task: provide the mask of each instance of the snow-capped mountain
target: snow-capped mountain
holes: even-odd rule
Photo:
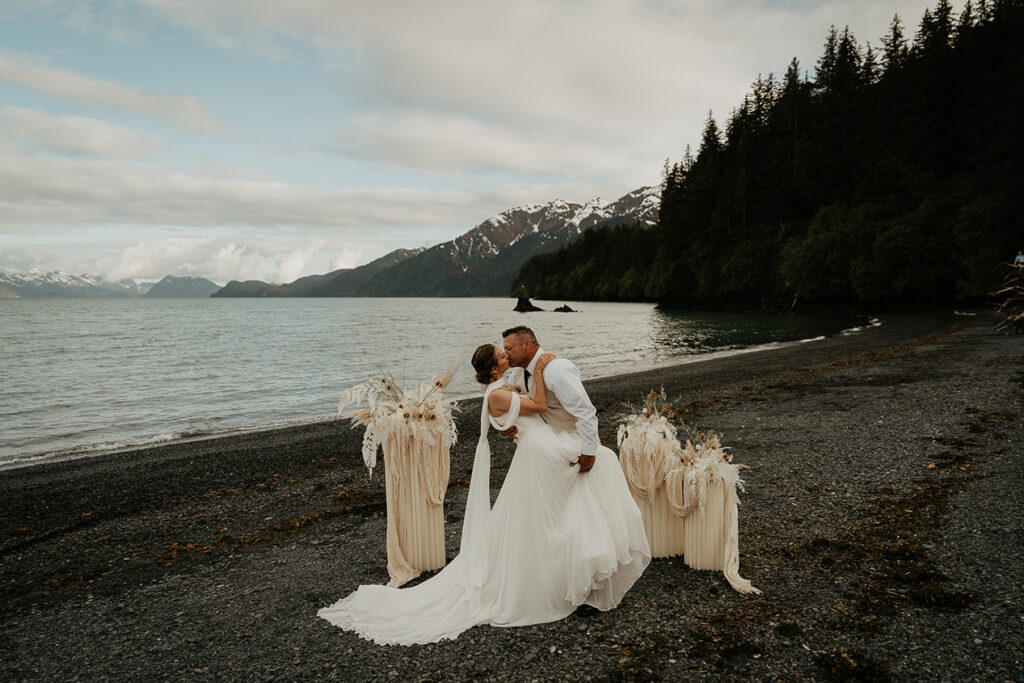
[[[598,199],[582,204],[557,200],[544,204],[513,208],[489,219],[455,239],[434,246],[374,276],[358,294],[362,296],[456,296],[507,295],[514,278],[525,261],[533,255],[551,251],[578,238],[587,229],[598,226],[639,223],[652,226],[656,221],[660,202],[660,187],[644,187],[611,202]]]
[[[0,286],[13,291],[19,298],[44,297],[72,297],[113,298],[140,297],[147,291],[131,280],[123,280],[115,282],[108,281],[99,276],[70,274],[62,272],[49,272],[24,275],[12,273],[0,273]]]
[[[426,249],[399,249],[365,266],[305,277],[286,285],[272,285],[259,281],[233,282],[211,294],[216,297],[333,296],[505,296],[524,262],[536,254],[550,252],[580,237],[586,229],[600,226],[638,223],[650,226],[656,222],[660,203],[660,187],[644,187],[609,202],[597,199],[581,204],[561,200],[509,209],[483,222],[457,238]],[[52,272],[26,275],[0,272],[0,297],[140,297],[150,289],[129,280],[111,282],[97,276]],[[151,296],[204,296],[214,284],[202,279],[168,277],[152,286]]]

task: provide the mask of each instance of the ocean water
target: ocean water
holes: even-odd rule
[[[565,302],[580,312],[568,314],[549,312],[564,302],[534,302],[549,311],[525,314],[513,313],[514,300],[499,298],[285,299],[0,299],[0,471],[50,458],[73,457],[132,446],[334,418],[339,394],[356,384],[388,372],[412,384],[443,373],[453,362],[461,365],[447,393],[455,399],[479,395],[468,358],[481,343],[499,343],[502,330],[520,324],[531,325],[545,349],[573,359],[586,378],[607,376],[720,354],[758,350],[819,337],[852,332],[869,321],[850,318],[662,312],[649,304]]]

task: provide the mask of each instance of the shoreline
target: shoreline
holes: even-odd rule
[[[1019,339],[993,332],[994,317],[931,313],[882,316],[882,326],[757,354],[742,354],[586,381],[599,414],[602,439],[614,446],[614,416],[661,386],[680,406],[673,422],[719,433],[745,471],[740,511],[740,573],[765,593],[741,597],[716,573],[687,569],[679,558],[656,559],[617,609],[604,613],[581,610],[560,622],[512,629],[476,627],[454,641],[425,646],[379,648],[316,618],[316,611],[364,583],[386,583],[383,477],[368,478],[360,456],[362,433],[341,420],[118,452],[116,456],[37,464],[0,474],[0,575],[4,678],[25,680],[131,678],[302,680],[633,679],[709,677],[739,679],[931,678],[1013,680],[1024,665],[1022,527],[1016,514],[1024,498],[1024,360]],[[457,553],[480,402],[462,400],[445,508],[447,557]],[[512,457],[511,443],[492,436],[492,498]]]
[[[279,431],[335,422],[339,418],[327,418],[322,417],[227,428],[220,430],[198,431],[150,436],[124,442],[105,442],[87,444],[51,451],[44,451],[10,456],[0,459],[0,477],[6,471],[48,463],[63,462],[96,457],[112,457],[122,453],[151,448],[214,439],[242,437],[259,433]],[[822,341],[831,337],[821,335],[816,337],[780,342],[770,342],[743,347],[724,349],[675,357],[664,362],[647,362],[642,372],[657,372],[663,369],[720,359],[737,355],[774,351],[797,345]],[[842,330],[831,336],[846,336],[859,333],[884,324],[877,316],[864,315],[865,324]],[[600,380],[613,380],[621,373],[613,373],[588,379],[588,383]],[[452,400],[462,403],[473,400],[472,396],[453,396]]]

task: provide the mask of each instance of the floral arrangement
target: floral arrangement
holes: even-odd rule
[[[669,472],[665,479],[670,491],[669,503],[678,516],[684,519],[695,510],[703,510],[707,500],[709,483],[715,482],[723,484],[727,489],[743,491],[743,482],[739,475],[739,470],[748,466],[732,463],[732,457],[721,444],[721,436],[713,432],[701,433],[686,429],[691,434],[682,450],[681,456],[685,465]]]
[[[721,446],[721,435],[713,432],[700,432],[687,426],[682,426],[687,438],[682,457],[690,463],[694,463],[699,458],[709,458],[715,461],[720,461],[728,463],[732,463],[732,456],[728,451],[728,447]]]
[[[651,391],[639,406],[627,405],[627,412],[619,417],[617,440],[622,465],[631,489],[642,496],[648,497],[662,484],[668,484],[670,504],[678,516],[684,519],[695,510],[704,508],[709,482],[716,481],[743,491],[743,483],[739,476],[739,469],[747,466],[732,464],[732,457],[727,448],[721,445],[721,435],[713,432],[700,432],[685,425],[680,427],[686,440],[683,446],[677,437],[677,429],[669,420],[669,415],[675,410],[663,387],[660,392]]]
[[[387,443],[396,442],[407,447],[413,444],[453,446],[457,438],[457,428],[452,416],[457,407],[456,402],[445,398],[443,389],[454,379],[457,366],[452,364],[444,374],[428,383],[418,383],[410,389],[405,386],[404,378],[400,380],[390,373],[382,371],[380,379],[366,381],[344,392],[338,404],[338,417],[349,418],[352,423],[366,426],[362,447],[362,456],[371,476],[377,461],[378,448]],[[368,408],[346,410],[365,401]]]
[[[632,492],[647,499],[661,486],[669,472],[681,463],[681,447],[676,435],[676,428],[668,419],[671,405],[662,387],[661,392],[650,392],[640,406],[627,405],[627,412],[618,417],[617,444],[620,450],[620,462]]]
[[[667,414],[672,410],[672,402],[668,401],[664,388],[659,392],[651,391],[639,407],[627,404],[625,413],[618,417],[619,426],[617,432],[617,444],[620,448],[624,440],[631,437],[635,439],[639,437],[649,448],[661,439],[671,440],[676,438],[676,429],[668,420]]]

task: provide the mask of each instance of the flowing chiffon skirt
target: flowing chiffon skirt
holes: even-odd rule
[[[578,458],[580,443],[578,435],[555,432],[537,416],[518,418],[518,445],[501,491],[487,519],[489,528],[485,579],[481,586],[467,587],[458,579],[470,558],[460,554],[435,576],[413,587],[364,586],[318,614],[329,622],[381,644],[410,644],[452,639],[473,625],[517,626],[561,620],[583,603],[604,611],[616,607],[650,562],[650,551],[640,512],[632,498],[614,452],[599,446],[594,467],[582,475],[571,464]]]

